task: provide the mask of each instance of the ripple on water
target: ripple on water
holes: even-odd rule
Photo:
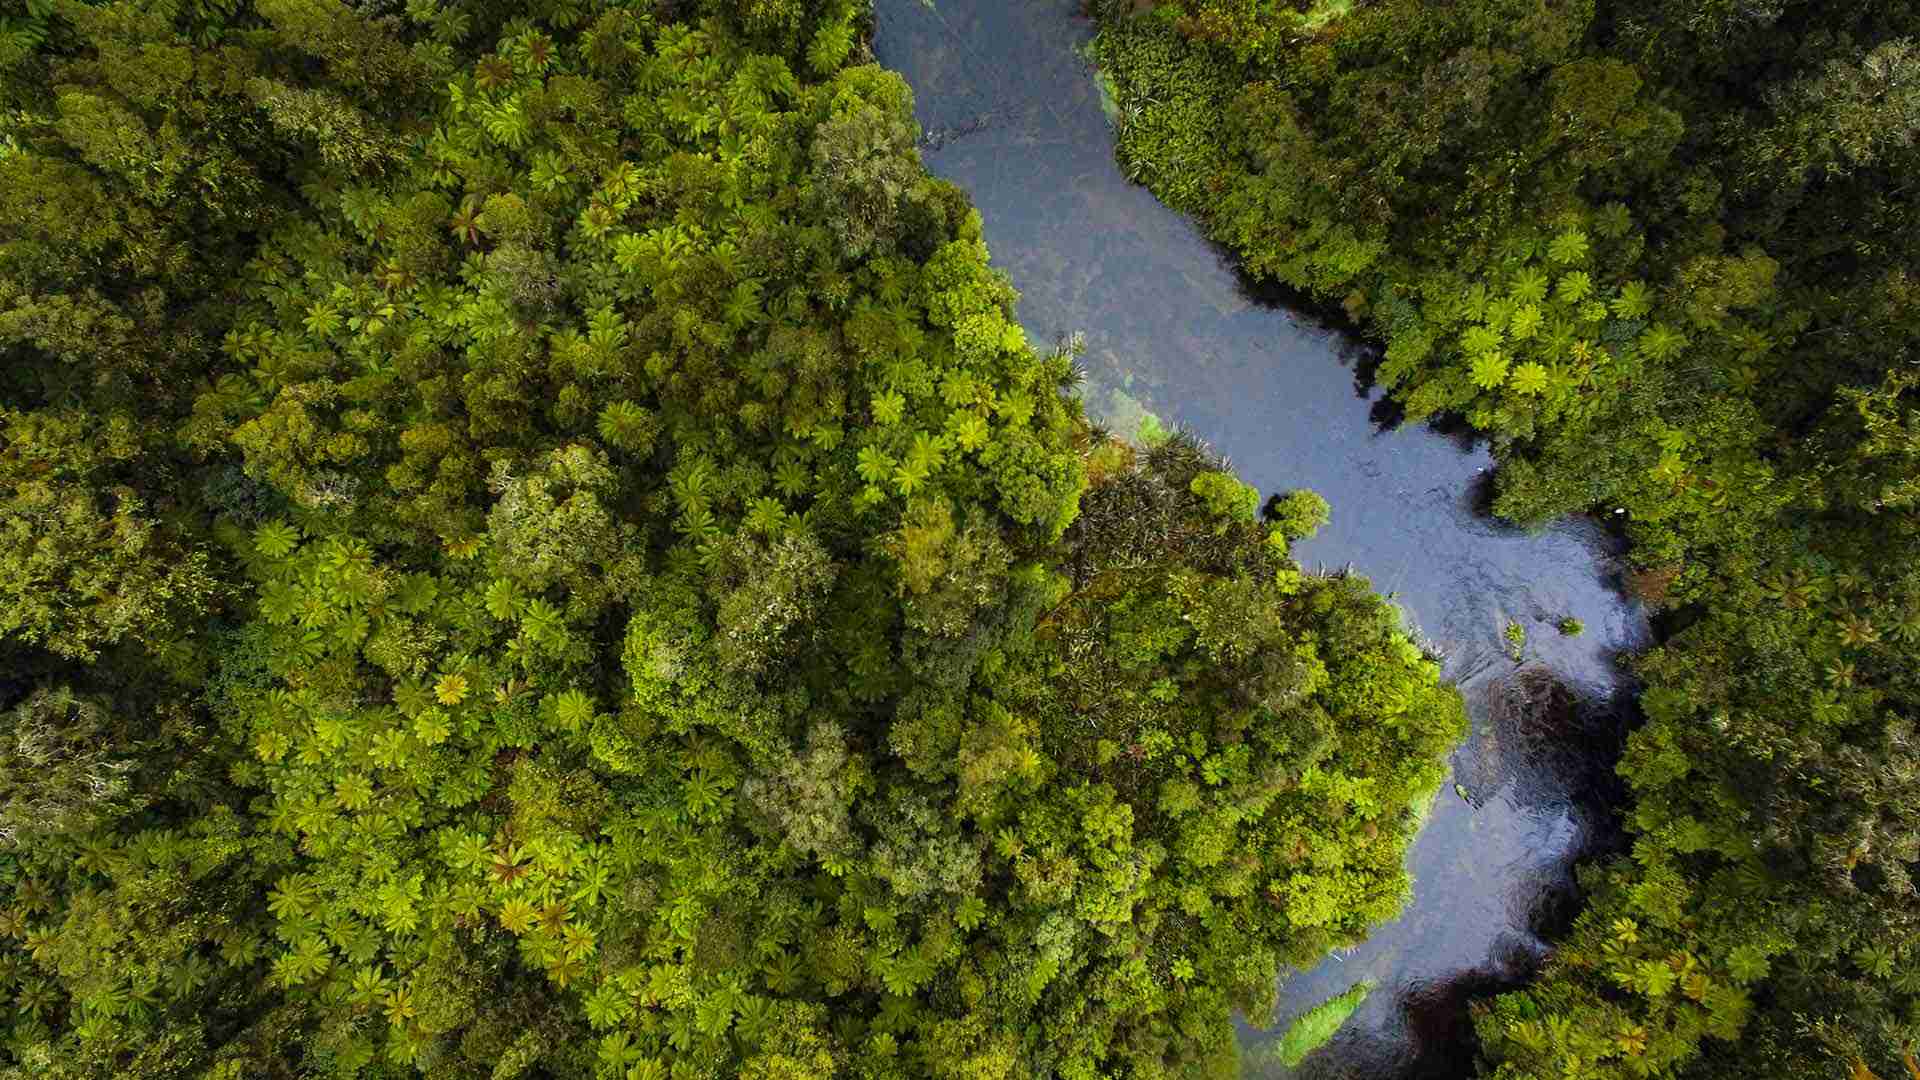
[[[1573,861],[1616,842],[1617,783],[1610,773],[1629,696],[1613,659],[1648,641],[1646,613],[1619,593],[1618,543],[1593,522],[1574,518],[1529,535],[1483,515],[1492,459],[1460,435],[1379,426],[1394,410],[1366,385],[1369,351],[1347,336],[1273,303],[1272,290],[1249,284],[1195,227],[1119,174],[1099,93],[1083,52],[1092,32],[1074,0],[879,0],[877,55],[914,85],[927,166],[966,188],[981,211],[994,260],[1022,292],[1021,318],[1036,341],[1084,332],[1090,412],[1124,430],[1148,413],[1201,435],[1264,493],[1311,486],[1332,503],[1332,524],[1295,550],[1306,565],[1352,566],[1395,599],[1442,654],[1468,701],[1474,731],[1452,757],[1453,774],[1407,859],[1416,884],[1409,908],[1359,946],[1282,980],[1274,1024],[1264,1032],[1242,1025],[1249,1046],[1272,1040],[1298,1014],[1368,978],[1379,986],[1326,1049],[1309,1057],[1297,1072],[1312,1077],[1466,1074],[1472,1062],[1466,999],[1509,985],[1540,962],[1548,936],[1570,916]],[[1501,635],[1510,620],[1527,630],[1526,664],[1516,665]],[[1569,615],[1586,624],[1582,637],[1561,637],[1555,626]]]

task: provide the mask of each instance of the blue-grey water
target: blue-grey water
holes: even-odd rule
[[[1383,430],[1373,420],[1375,400],[1357,378],[1363,347],[1311,318],[1262,300],[1193,224],[1124,179],[1113,157],[1114,136],[1084,50],[1094,31],[1073,0],[878,0],[875,52],[914,86],[927,166],[968,190],[982,214],[993,259],[1022,293],[1021,319],[1037,342],[1084,334],[1090,412],[1126,429],[1147,412],[1201,436],[1265,493],[1310,486],[1332,502],[1332,524],[1295,550],[1306,565],[1352,566],[1403,605],[1468,698],[1475,730],[1452,757],[1453,775],[1409,856],[1415,895],[1401,918],[1312,970],[1284,975],[1271,1027],[1242,1026],[1249,1075],[1282,1073],[1262,1050],[1301,1012],[1366,978],[1379,987],[1330,1045],[1307,1059],[1299,1076],[1461,1075],[1470,1062],[1466,999],[1519,977],[1544,955],[1543,929],[1565,914],[1573,862],[1613,836],[1611,767],[1624,688],[1615,657],[1647,643],[1646,613],[1619,593],[1617,544],[1590,520],[1570,520],[1530,535],[1477,513],[1492,463],[1486,451],[1425,427]],[[1545,724],[1532,711],[1505,707],[1530,672],[1553,673],[1586,702],[1571,718]],[[1525,668],[1509,659],[1501,633],[1511,619],[1526,629]],[[1555,625],[1569,615],[1586,624],[1583,636],[1562,637]]]

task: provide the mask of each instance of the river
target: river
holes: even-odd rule
[[[1620,593],[1618,544],[1592,520],[1572,519],[1530,535],[1481,514],[1492,461],[1483,448],[1427,427],[1383,428],[1386,411],[1361,377],[1368,353],[1357,341],[1262,296],[1194,226],[1123,177],[1085,46],[1094,32],[1074,0],[878,0],[877,58],[913,84],[927,167],[966,188],[981,211],[993,260],[1022,293],[1021,320],[1037,342],[1084,334],[1089,412],[1130,431],[1145,412],[1199,435],[1265,493],[1309,486],[1331,501],[1332,524],[1294,550],[1305,565],[1352,566],[1393,597],[1439,652],[1468,701],[1474,730],[1451,758],[1452,776],[1409,855],[1415,895],[1400,919],[1313,969],[1283,976],[1272,1026],[1241,1025],[1251,1075],[1282,1074],[1261,1050],[1303,1011],[1365,979],[1378,987],[1333,1041],[1294,1072],[1309,1077],[1465,1076],[1472,1064],[1467,998],[1514,982],[1540,962],[1548,936],[1572,908],[1572,863],[1616,841],[1617,783],[1611,777],[1628,690],[1615,658],[1648,642],[1647,613]],[[1573,690],[1580,703],[1552,721],[1510,705],[1517,686],[1545,671]],[[1511,620],[1527,631],[1523,665],[1510,658],[1502,632]],[[1585,623],[1584,634],[1564,637],[1556,626],[1568,616]]]

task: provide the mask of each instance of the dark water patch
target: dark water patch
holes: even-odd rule
[[[1507,991],[1521,985],[1538,967],[1542,955],[1518,936],[1497,944],[1498,953],[1485,968],[1459,972],[1442,979],[1416,981],[1402,988],[1391,1005],[1397,1022],[1388,1031],[1349,1025],[1320,1053],[1311,1057],[1290,1073],[1273,1073],[1317,1080],[1377,1080],[1381,1077],[1455,1077],[1472,1075],[1476,1047],[1470,1015],[1462,1003]]]
[[[920,0],[880,0],[876,14],[878,58],[914,84],[929,168],[966,188],[980,208],[994,261],[1022,292],[1021,319],[1036,342],[1083,336],[1089,412],[1126,434],[1147,415],[1200,436],[1265,493],[1312,487],[1332,503],[1333,522],[1295,551],[1308,568],[1353,568],[1401,605],[1467,698],[1474,730],[1452,757],[1452,774],[1407,858],[1415,893],[1405,912],[1357,947],[1283,979],[1271,1027],[1242,1026],[1249,1047],[1272,1041],[1303,1012],[1367,979],[1378,987],[1331,1043],[1297,1070],[1305,1076],[1464,1076],[1472,1059],[1467,1000],[1525,978],[1576,908],[1574,862],[1619,845],[1617,758],[1632,699],[1616,658],[1649,642],[1646,611],[1621,593],[1621,539],[1595,520],[1572,518],[1532,532],[1489,518],[1491,455],[1467,430],[1398,425],[1399,413],[1372,384],[1377,351],[1351,336],[1344,312],[1245,278],[1227,253],[1120,173],[1099,89],[1084,50],[1094,31],[1074,0],[973,0],[925,6]],[[1526,647],[1516,663],[1502,634],[1510,622],[1526,630]],[[1587,628],[1566,637],[1556,627],[1571,616]]]

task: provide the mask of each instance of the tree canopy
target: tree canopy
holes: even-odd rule
[[[1456,415],[1490,439],[1499,457],[1495,510],[1527,524],[1590,508],[1621,524],[1633,543],[1630,588],[1663,611],[1663,644],[1637,661],[1645,718],[1619,768],[1633,789],[1631,854],[1588,869],[1588,906],[1533,986],[1483,1007],[1478,1027],[1488,1072],[1496,1077],[1909,1076],[1920,1031],[1913,741],[1920,628],[1914,441],[1920,422],[1911,363],[1920,330],[1912,301],[1915,7],[1906,3],[1373,2],[1300,4],[1181,0],[1133,17],[1133,5],[1107,3],[1098,51],[1117,88],[1122,165],[1171,204],[1196,215],[1254,271],[1340,307],[1382,346],[1376,374],[1412,419]]]
[[[843,0],[515,5],[37,0],[2,26],[6,119],[0,146],[0,349],[5,353],[0,652],[9,662],[0,737],[0,997],[9,1002],[0,1075],[27,1077],[1057,1077],[1231,1075],[1231,1011],[1268,1008],[1277,971],[1358,940],[1407,895],[1403,856],[1465,725],[1459,698],[1364,580],[1303,573],[1287,546],[1326,519],[1325,503],[1295,492],[1277,524],[1260,520],[1257,495],[1189,436],[1136,448],[1090,425],[1072,396],[1073,356],[1029,344],[964,193],[923,171],[905,82],[866,62],[864,11]]]

